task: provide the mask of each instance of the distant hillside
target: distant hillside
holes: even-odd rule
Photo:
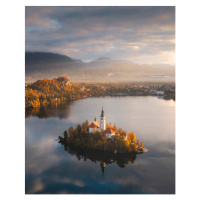
[[[26,81],[34,81],[40,79],[50,79],[62,75],[64,76],[69,75],[72,81],[175,81],[175,67],[170,65],[162,64],[156,64],[152,65],[144,64],[139,64],[124,60],[120,60],[103,57],[101,57],[89,63],[85,63],[82,61],[77,59],[73,59],[67,56],[58,54],[51,53],[35,52],[25,52],[26,66],[26,70],[25,68],[26,76]]]
[[[26,88],[29,88],[33,90],[37,90],[37,91],[42,93],[46,95],[53,93],[55,94],[68,91],[71,90],[73,85],[67,76],[60,76],[60,77],[52,79],[52,80],[47,79],[41,80],[39,80],[27,86],[29,87]]]
[[[52,63],[58,63],[69,62],[73,62],[75,61],[71,58],[67,56],[53,53],[39,52],[26,52],[25,55],[25,64],[27,65],[31,64],[35,64]]]
[[[38,76],[38,79],[51,78],[57,76],[66,72],[66,70],[75,70],[83,65],[84,64],[80,62],[75,60],[67,56],[58,54],[42,52],[26,52],[25,55],[25,69],[26,77],[31,76],[29,77],[34,76],[34,77]]]
[[[83,97],[83,92],[71,82],[67,76],[60,76],[60,77],[49,80],[50,79],[39,80],[25,87],[25,106],[26,108],[30,108],[37,107],[41,105],[46,105],[51,103],[60,102],[65,102],[74,99],[79,99],[82,95]]]
[[[175,66],[173,65],[166,64],[160,63],[157,63],[150,65],[155,68],[164,69],[175,69]]]
[[[121,63],[130,63],[130,61],[119,60],[117,59],[113,59],[105,57],[101,57],[97,59],[93,61],[92,60],[89,64],[88,62],[87,65],[88,67],[96,69],[105,68],[109,67],[111,65]]]

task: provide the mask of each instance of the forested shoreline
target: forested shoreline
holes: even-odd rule
[[[172,83],[124,83],[120,82],[106,83],[88,83],[90,82],[82,83],[77,83],[73,84],[68,77],[64,76],[59,77],[51,80],[47,79],[39,80],[31,84],[26,85],[25,90],[25,108],[33,108],[37,107],[44,106],[51,104],[59,103],[59,104],[68,102],[74,100],[84,98],[92,97],[111,96],[146,96],[150,95],[151,87],[157,90],[161,90],[165,92],[163,98],[167,99],[171,99],[175,100],[175,85]]]

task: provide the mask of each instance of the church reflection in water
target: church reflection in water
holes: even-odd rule
[[[116,154],[112,152],[107,152],[91,150],[87,149],[83,150],[84,149],[77,148],[73,146],[70,146],[66,144],[61,144],[64,146],[65,150],[66,151],[67,151],[72,155],[76,155],[77,159],[86,161],[88,159],[93,162],[100,162],[100,164],[101,170],[103,175],[105,171],[105,167],[110,164],[115,163],[121,168],[123,168],[127,166],[129,164],[134,164],[134,163],[136,159],[136,154],[130,153],[132,154],[120,154],[118,153]]]

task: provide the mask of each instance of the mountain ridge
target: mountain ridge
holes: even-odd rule
[[[156,79],[157,80],[171,80],[175,80],[175,67],[165,64],[151,64],[153,65],[145,64],[140,64],[125,60],[120,60],[104,57],[100,57],[88,63],[86,63],[79,59],[73,58],[68,56],[55,53],[43,52],[25,52],[26,81],[48,78],[52,78],[56,76],[63,75],[68,75],[72,81],[82,81],[122,81],[147,80],[147,81]]]
[[[46,52],[25,52],[25,58],[26,64],[32,64],[33,61],[35,65],[36,62],[40,63],[44,61],[57,62],[59,61],[60,62],[73,62],[74,60],[68,56],[56,53]]]

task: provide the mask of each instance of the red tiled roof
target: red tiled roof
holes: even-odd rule
[[[94,128],[99,127],[99,125],[97,121],[93,121],[90,125],[89,128]]]
[[[111,130],[113,129],[108,128],[102,132],[112,134],[116,133],[114,132],[116,131]]]

